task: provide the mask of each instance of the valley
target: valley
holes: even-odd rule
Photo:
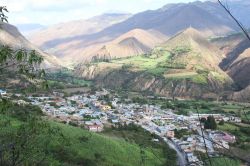
[[[250,162],[250,76],[250,42],[246,37],[249,32],[250,22],[248,18],[250,3],[245,0],[229,0],[220,4],[216,1],[195,1],[191,0],[172,3],[159,0],[151,1],[138,0],[137,4],[131,1],[116,1],[108,0],[102,1],[76,0],[74,3],[49,1],[40,2],[32,0],[27,0],[17,9],[15,0],[11,4],[5,0],[0,6],[0,166],[50,165],[55,166],[202,166],[247,166]],[[231,15],[236,17],[245,32],[236,24]],[[223,9],[223,3],[230,13]]]

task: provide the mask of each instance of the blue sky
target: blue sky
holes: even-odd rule
[[[137,13],[145,10],[152,9],[156,9],[161,7],[168,3],[189,2],[195,0],[1,0],[0,5],[6,5],[10,12],[8,15],[9,17],[9,22],[13,24],[26,23],[39,23],[45,25],[49,25],[72,20],[83,19],[87,18],[104,13],[111,12],[118,12]]]

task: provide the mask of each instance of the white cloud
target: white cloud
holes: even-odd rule
[[[95,15],[109,11],[122,11],[131,13],[135,13],[140,12],[144,10],[151,9],[155,9],[160,7],[164,5],[169,2],[180,1],[193,1],[191,0],[1,0],[1,5],[6,5],[10,12],[8,15],[9,17],[9,21],[14,24],[22,22],[29,22],[45,24],[53,24],[66,21],[78,19],[88,18]]]

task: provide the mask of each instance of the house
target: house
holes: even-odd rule
[[[230,148],[228,142],[221,140],[219,141],[214,141],[217,143],[213,146],[215,146],[215,148],[222,149],[229,149]]]
[[[230,122],[241,123],[241,118],[237,117],[235,117],[231,116],[231,118],[230,116],[228,121]]]
[[[107,105],[102,105],[101,108],[101,110],[106,112],[107,111],[111,110],[111,106]]]
[[[225,141],[230,143],[234,143],[236,140],[235,136],[232,135],[225,132],[219,131],[214,131],[209,133],[209,137],[215,141]]]
[[[169,130],[169,132],[168,130],[166,134],[167,138],[174,138],[175,136],[175,132],[173,130]]]
[[[18,100],[17,103],[19,105],[24,105],[28,104],[26,101],[22,100]]]
[[[85,128],[92,132],[99,132],[103,131],[103,124],[98,120],[93,120],[91,121],[86,121],[85,124]]]
[[[115,124],[119,123],[119,120],[117,119],[111,119],[111,121],[114,125]]]
[[[99,132],[103,131],[103,126],[102,125],[92,124],[94,125],[89,125],[86,127],[89,131],[94,132]]]
[[[7,94],[7,91],[5,90],[0,89],[0,95],[3,96]]]
[[[189,163],[194,163],[198,161],[199,161],[197,157],[191,152],[187,152],[189,153],[186,153],[186,156]]]
[[[204,143],[197,143],[195,147],[195,151],[200,151],[198,152],[206,153],[206,149]]]

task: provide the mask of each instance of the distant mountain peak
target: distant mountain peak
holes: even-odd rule
[[[191,26],[190,27],[186,29],[183,31],[181,32],[187,35],[195,37],[194,36],[198,37],[197,36],[203,37],[201,36],[203,36],[201,32]]]

